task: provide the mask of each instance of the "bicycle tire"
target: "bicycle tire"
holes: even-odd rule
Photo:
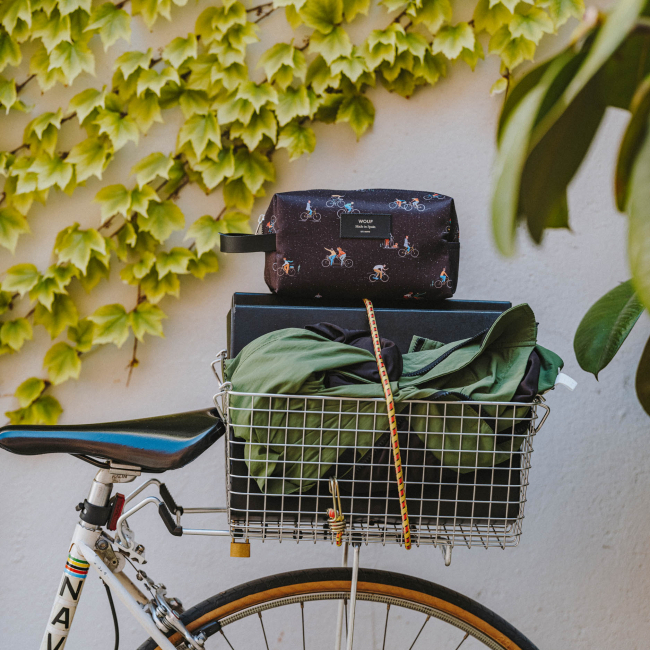
[[[397,573],[371,569],[360,569],[357,596],[359,601],[368,600],[416,610],[456,627],[477,639],[486,647],[501,650],[539,650],[536,646],[513,626],[495,613],[470,598],[437,584],[418,578]],[[251,581],[213,596],[184,612],[180,618],[190,631],[196,634],[201,630],[209,638],[224,629],[228,631],[228,625],[249,616],[256,620],[258,613],[278,607],[286,607],[299,602],[339,599],[350,592],[351,568],[321,568],[293,571]],[[157,643],[150,638],[137,650],[158,650]],[[176,647],[183,641],[178,633],[167,635]]]
[[[418,257],[419,253],[420,252],[416,249],[412,247],[411,250],[411,256],[414,258]]]

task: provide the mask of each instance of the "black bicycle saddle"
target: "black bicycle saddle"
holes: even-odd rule
[[[182,467],[194,460],[222,436],[225,430],[223,422],[214,408],[183,413],[143,419],[98,424],[53,426],[11,425],[0,428],[0,448],[20,455],[36,455],[50,453],[66,453],[99,458],[139,467],[146,472],[161,472]]]

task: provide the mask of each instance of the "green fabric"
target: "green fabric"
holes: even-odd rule
[[[262,491],[278,494],[309,490],[347,447],[371,447],[380,434],[382,413],[388,426],[385,403],[355,400],[366,398],[384,398],[381,385],[346,373],[360,383],[326,389],[324,380],[326,372],[375,359],[371,353],[345,344],[333,342],[308,330],[290,328],[272,332],[257,339],[244,348],[236,358],[226,363],[226,377],[236,392],[304,395],[305,399],[257,397],[230,395],[230,417],[237,437],[246,441],[245,462]],[[398,413],[409,406],[411,428],[433,450],[443,448],[443,415],[445,415],[444,452],[432,451],[444,466],[463,472],[474,466],[488,467],[508,459],[514,449],[510,440],[497,446],[493,430],[486,420],[496,420],[496,431],[511,429],[515,418],[524,416],[527,409],[499,406],[481,407],[481,418],[461,418],[462,404],[404,404],[405,400],[455,399],[451,396],[437,397],[441,391],[461,394],[472,401],[507,402],[511,400],[525,372],[529,356],[535,348],[543,362],[539,382],[540,394],[551,388],[563,363],[556,354],[536,344],[537,328],[532,310],[525,303],[504,312],[481,340],[468,339],[447,344],[425,340],[418,351],[405,354],[403,374],[399,381],[391,384]],[[309,400],[309,396],[350,398],[343,401]],[[445,353],[450,355],[430,369]]]

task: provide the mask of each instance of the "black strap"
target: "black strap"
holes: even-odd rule
[[[272,233],[268,234],[255,235],[239,233],[232,233],[228,234],[222,233],[220,236],[220,246],[221,252],[230,253],[272,252],[276,250],[276,235]]]

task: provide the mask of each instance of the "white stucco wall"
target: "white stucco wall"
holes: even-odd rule
[[[463,65],[435,88],[421,91],[408,101],[379,89],[371,93],[378,109],[374,128],[357,144],[347,125],[317,125],[318,146],[312,157],[290,165],[280,152],[277,183],[268,192],[311,188],[398,187],[436,190],[456,197],[461,226],[462,249],[458,298],[529,301],[540,323],[540,342],[565,357],[566,371],[581,383],[573,395],[560,389],[548,397],[553,414],[536,440],[522,543],[516,550],[455,550],[451,568],[445,568],[437,549],[363,548],[361,565],[399,571],[442,583],[482,602],[518,627],[542,649],[603,650],[646,647],[650,628],[650,501],[648,420],[633,396],[634,371],[649,325],[644,316],[599,383],[579,369],[572,353],[572,335],[583,313],[601,294],[629,276],[625,260],[626,222],[613,206],[612,185],[616,147],[627,117],[622,112],[608,114],[588,160],[572,188],[570,199],[573,232],[551,233],[541,248],[534,248],[522,236],[519,255],[507,261],[497,256],[491,239],[488,210],[495,124],[501,102],[488,94],[498,69],[493,60],[473,73]],[[85,359],[80,382],[68,382],[54,391],[66,409],[60,423],[95,422],[176,412],[209,406],[216,385],[208,363],[225,344],[225,318],[233,291],[264,291],[261,257],[221,257],[221,271],[203,281],[182,280],[182,300],[165,299],[165,340],[149,339],[139,349],[140,362],[128,389],[124,387],[131,346],[102,348]],[[73,508],[86,494],[94,469],[68,456],[18,457],[1,452],[0,461],[0,648],[37,648],[63,566],[76,514]],[[228,539],[170,537],[153,511],[133,523],[150,559],[148,572],[188,604],[255,577],[292,569],[339,564],[339,552],[327,545],[252,544],[252,559],[230,559]],[[101,184],[94,180],[70,197],[53,194],[46,208],[35,206],[30,221],[35,236],[22,239],[14,259],[0,251],[1,267],[27,260],[47,264],[55,232],[75,218],[86,226],[99,224],[99,207],[91,201]],[[221,442],[188,467],[163,477],[183,505],[218,505],[224,502],[223,449]],[[67,647],[71,650],[112,648],[112,627],[105,595],[96,577],[90,576]],[[38,373],[49,340],[41,327],[19,358],[0,357],[0,410],[16,408],[11,392],[25,378]],[[129,144],[105,174],[106,182],[124,182],[134,161],[152,151],[173,149],[170,126],[155,125],[137,150]],[[174,20],[151,35],[142,29],[134,33],[132,48],[147,43],[158,46],[192,28],[198,8],[174,9]],[[186,188],[178,202],[189,220],[221,208],[220,196],[205,197],[197,188]],[[111,300],[135,301],[134,289],[122,287],[115,272],[111,283],[82,301],[88,312]],[[18,144],[25,117],[3,117],[0,147],[9,150]],[[145,637],[118,603],[122,626],[122,648],[135,648]],[[84,77],[73,89],[60,89],[45,96],[48,106],[64,105],[72,94],[99,81]],[[97,80],[109,84],[110,71],[100,62]],[[66,125],[64,138],[76,138],[76,122]],[[264,211],[267,200],[259,200],[253,214]],[[283,17],[270,24],[283,29]],[[110,51],[107,62],[125,47]],[[176,127],[180,114],[168,120]]]

